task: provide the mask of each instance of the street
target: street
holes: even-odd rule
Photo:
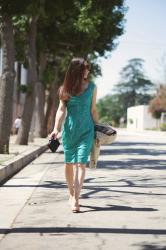
[[[80,201],[81,205],[81,212],[77,214],[72,214],[68,200],[69,196],[68,194],[64,176],[63,155],[62,147],[59,148],[57,153],[52,153],[48,151],[39,157],[13,177],[0,188],[0,249],[5,250],[15,249],[22,250],[43,250],[47,249],[52,250],[58,249],[67,250],[81,250],[85,249],[96,250],[108,249],[117,250],[166,250],[166,165],[166,136],[164,135],[149,131],[141,133],[127,132],[124,130],[120,130],[116,141],[110,146],[102,146],[97,169],[91,169],[87,168],[85,180]]]

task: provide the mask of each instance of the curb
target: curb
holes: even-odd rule
[[[46,145],[44,145],[37,148],[30,149],[20,155],[16,156],[14,159],[6,161],[5,163],[0,166],[0,185],[4,184],[7,180],[8,180],[19,171],[31,162],[40,155],[45,152],[48,148],[48,146]]]

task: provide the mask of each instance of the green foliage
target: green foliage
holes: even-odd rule
[[[18,27],[18,29],[20,33],[20,34],[28,30],[25,28],[27,27],[28,19],[29,19],[27,15],[20,15],[18,16],[13,16],[12,20],[13,22],[14,27]]]
[[[73,55],[86,56],[90,54],[95,52],[102,56],[107,50],[112,50],[114,41],[117,37],[123,33],[123,26],[122,24],[125,12],[125,8],[123,6],[123,1],[90,1],[92,0],[82,1],[76,0],[74,1],[63,1],[58,9],[56,4],[50,2],[46,2],[46,14],[47,18],[44,20],[39,20],[43,23],[40,27],[45,33],[45,38],[48,36],[52,39],[46,39],[49,44],[48,48],[53,48],[59,51],[61,48],[61,54],[65,50],[70,50]]]
[[[99,118],[100,122],[106,122],[110,123],[115,126],[119,125],[119,121],[122,116],[123,116],[121,107],[120,106],[118,102],[118,96],[116,95],[108,95],[100,99],[97,103],[97,111],[99,115]]]
[[[133,121],[133,119],[129,118],[129,123],[131,124],[135,123]]]
[[[51,64],[48,64],[45,71],[44,72],[42,82],[44,84],[45,88],[49,89],[52,82],[54,82],[55,76],[55,70],[54,68],[55,66]]]
[[[40,51],[47,51],[49,58],[57,64],[60,75],[64,74],[67,66],[72,57],[76,56],[88,58],[91,63],[91,72],[90,78],[92,79],[101,74],[101,70],[99,64],[97,64],[97,59],[99,55],[104,55],[105,51],[111,50],[114,46],[114,40],[123,33],[123,23],[124,15],[126,10],[123,5],[123,1],[102,1],[104,2],[88,0],[87,1],[71,0],[69,1],[65,0],[63,1],[58,1],[58,8],[56,3],[52,1],[46,1],[45,6],[45,16],[39,17],[38,24],[37,44],[38,52],[38,56],[40,55]]]
[[[99,64],[97,64],[97,57],[105,55],[109,51],[116,47],[118,37],[123,33],[124,17],[126,10],[123,0],[114,0],[110,1],[104,0],[88,0],[84,1],[76,0],[63,0],[49,1],[41,0],[31,1],[23,0],[25,1],[18,0],[12,1],[8,0],[0,1],[1,10],[4,14],[6,12],[14,17],[11,19],[13,20],[15,39],[15,50],[16,60],[21,63],[27,66],[27,44],[29,24],[30,18],[34,15],[38,17],[37,38],[37,56],[39,59],[41,51],[47,54],[48,64],[53,61],[58,61],[58,69],[63,75],[69,62],[73,56],[89,57],[91,64],[91,79],[101,74],[101,70]]]
[[[0,0],[0,13],[3,14],[7,14],[11,16],[13,16],[17,14],[18,14],[18,15],[23,13],[24,11],[25,13],[26,6],[32,1],[26,0],[23,1],[19,0],[14,0],[16,1],[8,0]]]
[[[166,123],[164,123],[160,125],[161,132],[162,131],[166,131]]]
[[[20,62],[20,63],[28,65],[27,64],[27,34],[28,24],[28,20],[27,16],[24,15],[20,17],[15,16],[13,17],[13,21],[15,36],[14,35],[15,43],[15,53],[16,61]]]
[[[23,93],[25,94],[25,93],[29,95],[32,93],[32,87],[29,85],[19,85],[18,89]]]
[[[87,0],[83,1],[77,0],[63,0],[49,1],[41,0],[31,1],[23,0],[25,1],[18,0],[12,1],[8,0],[0,1],[1,11],[13,15],[13,20],[15,39],[15,49],[17,61],[27,66],[27,44],[29,24],[30,18],[35,15],[38,19],[37,28],[37,53],[38,61],[39,63],[40,53],[45,53],[47,56],[47,66],[43,76],[43,82],[46,88],[52,83],[56,73],[62,83],[62,74],[64,77],[64,73],[69,62],[73,56],[76,56],[88,58],[91,64],[91,71],[90,77],[92,80],[102,72],[96,58],[100,56],[105,56],[116,47],[118,37],[123,34],[124,19],[127,9],[124,5],[124,0]],[[28,90],[22,89],[23,92]]]
[[[130,60],[129,60],[127,65],[124,67],[120,73],[121,76],[120,83],[116,85],[115,90],[119,93],[128,93],[130,97],[132,105],[142,104],[146,104],[148,100],[147,101],[148,97],[150,98],[149,92],[153,91],[154,84],[145,76],[143,62],[144,64],[144,60],[139,58],[134,58]]]
[[[161,113],[163,113],[159,110],[155,110],[153,114],[151,115],[156,119],[160,119],[161,117]]]
[[[95,52],[99,55],[103,55],[108,51],[112,50],[115,46],[115,39],[123,33],[124,17],[126,11],[126,7],[124,7],[124,0],[114,0],[110,1],[104,0],[88,0],[84,1],[76,0],[58,0],[54,1],[36,0],[37,1],[27,0],[22,1],[18,0],[13,1],[7,0],[0,0],[1,13],[7,13],[13,16],[13,21],[16,36],[20,35],[20,42],[18,37],[16,39],[16,58],[24,62],[23,57],[26,57],[25,52],[25,43],[27,38],[25,33],[28,31],[28,20],[34,15],[39,17],[38,24],[37,46],[39,50],[45,50],[49,53],[63,57],[65,53],[70,53],[71,57],[76,56],[86,56]],[[41,54],[38,50],[38,54]]]
[[[121,78],[120,83],[116,85],[114,91],[117,93],[119,101],[119,105],[120,105],[126,117],[127,108],[131,106],[141,105],[148,104],[150,99],[151,99],[152,93],[154,86],[154,84],[145,76],[143,63],[145,61],[139,58],[135,58],[130,60],[129,60],[127,65],[122,69],[121,74],[120,72]]]
[[[75,1],[75,4],[77,8],[78,8],[80,12],[78,16],[78,18],[74,23],[74,25],[76,29],[77,30],[84,33],[90,34],[96,37],[96,38],[99,37],[99,33],[98,33],[96,28],[101,22],[102,13],[100,10],[96,10],[93,16],[92,17],[89,13],[92,7],[92,0],[88,0],[86,4],[83,5],[81,2]]]

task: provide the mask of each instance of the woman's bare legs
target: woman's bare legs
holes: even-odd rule
[[[74,190],[73,203],[73,207],[77,209],[78,211],[79,209],[79,198],[80,194],[83,184],[85,176],[86,165],[84,164],[77,164],[76,169],[75,167],[74,182]]]
[[[76,203],[73,205],[78,206],[78,202],[79,192],[79,169],[77,165],[75,166],[74,177],[74,196],[73,197],[75,201],[74,203]]]
[[[66,163],[65,166],[65,173],[66,181],[67,183],[70,196],[70,201],[72,201],[72,210],[76,210],[79,211],[79,200],[80,194],[83,184],[85,176],[86,165],[84,164],[78,164],[74,166],[73,165],[72,163]],[[75,167],[74,171],[73,168],[73,167]]]
[[[73,164],[71,163],[66,163],[65,166],[65,176],[68,187],[69,193],[71,198],[74,194],[74,190],[73,183],[74,185],[74,180],[73,175],[74,177],[73,168]]]
[[[79,177],[78,175],[79,181],[79,197],[81,192],[81,191],[84,181],[86,169],[86,165],[84,164],[78,164],[79,172]]]

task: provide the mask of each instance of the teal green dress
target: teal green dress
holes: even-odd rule
[[[95,87],[95,83],[89,82],[88,87],[78,96],[73,96],[66,102],[67,114],[64,124],[62,128],[62,141],[64,152],[64,159],[65,163],[79,163],[86,164],[92,147],[94,136],[94,123],[91,114],[91,105],[94,87]]]

